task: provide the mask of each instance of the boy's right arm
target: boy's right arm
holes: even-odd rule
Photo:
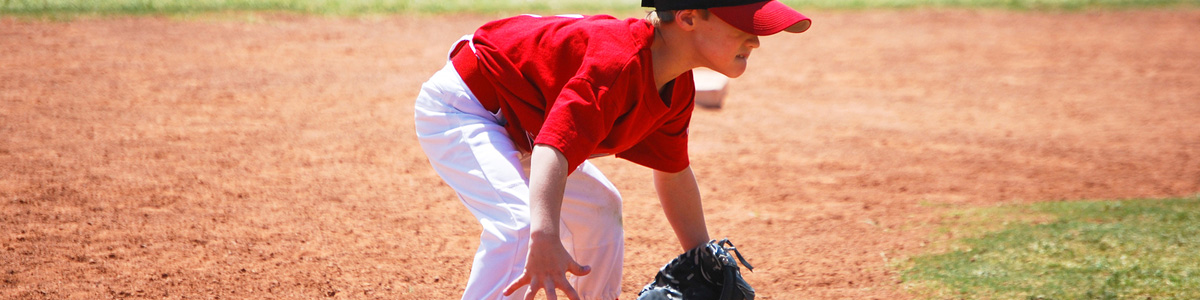
[[[567,293],[568,299],[579,300],[578,294],[568,283],[565,276],[566,271],[581,276],[590,273],[589,266],[580,266],[567,252],[562,244],[559,234],[562,201],[564,195],[568,165],[565,156],[558,150],[552,147],[539,144],[534,147],[531,159],[530,182],[530,202],[531,234],[528,254],[524,273],[505,290],[505,296],[510,295],[518,289],[528,284],[531,288],[526,292],[525,299],[532,299],[540,289],[545,289],[548,299],[556,299],[555,290],[560,289]]]

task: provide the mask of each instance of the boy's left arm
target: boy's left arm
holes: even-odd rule
[[[675,173],[670,173],[654,170],[654,177],[655,187],[666,217],[673,229],[682,247],[685,251],[707,243],[710,241],[705,222],[698,185],[691,168],[687,167],[682,171]]]

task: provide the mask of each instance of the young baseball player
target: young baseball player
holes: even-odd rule
[[[415,122],[419,141],[434,168],[479,221],[483,230],[463,299],[531,299],[543,290],[551,300],[560,289],[571,299],[617,299],[621,290],[623,254],[622,201],[617,189],[587,159],[611,154],[653,170],[653,182],[667,219],[684,250],[709,242],[696,180],[690,168],[687,149],[688,128],[694,104],[693,68],[706,67],[733,78],[742,75],[761,35],[808,30],[809,18],[776,1],[748,0],[648,0],[642,6],[656,8],[655,18],[622,20],[609,16],[521,16],[489,22],[452,45],[446,66],[424,84],[415,104]]]

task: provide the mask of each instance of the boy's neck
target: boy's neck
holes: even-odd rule
[[[698,66],[692,64],[690,58],[691,52],[686,50],[685,40],[681,39],[682,32],[678,32],[669,26],[664,26],[655,30],[655,36],[651,47],[653,74],[656,87],[660,93],[666,84],[685,72],[690,70]]]

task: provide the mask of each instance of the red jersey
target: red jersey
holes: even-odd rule
[[[665,172],[680,172],[689,165],[687,146],[688,127],[694,106],[694,84],[691,70],[672,80],[660,95],[654,81],[650,46],[654,39],[654,28],[648,22],[638,19],[619,20],[613,17],[600,15],[582,18],[522,16],[499,20],[485,24],[474,33],[472,41],[478,61],[478,71],[483,73],[494,89],[495,102],[506,117],[508,130],[518,148],[529,150],[536,144],[544,144],[555,148],[565,154],[570,172],[588,158],[612,154],[635,163]]]

